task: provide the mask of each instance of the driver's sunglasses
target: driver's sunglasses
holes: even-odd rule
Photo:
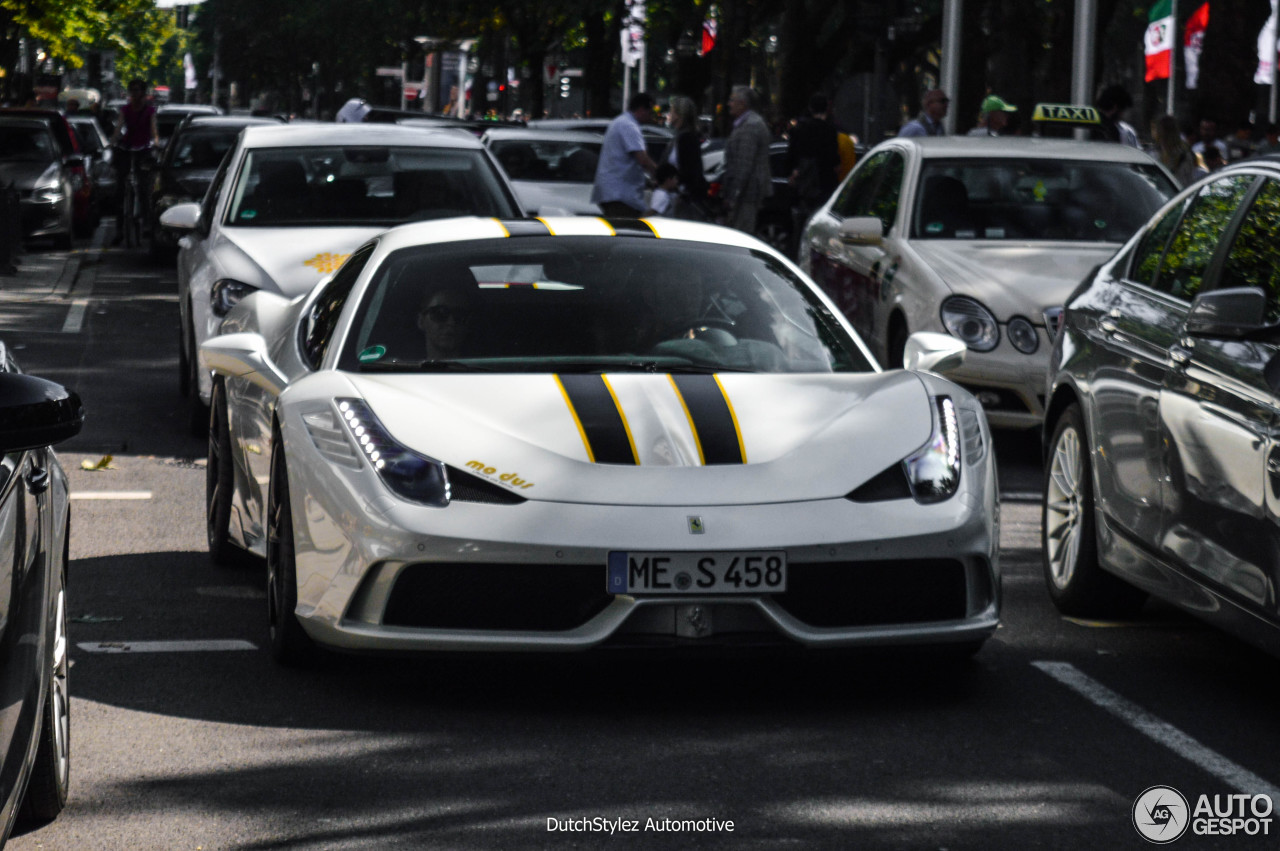
[[[422,314],[430,321],[439,324],[451,321],[455,324],[464,324],[470,320],[472,313],[471,309],[466,307],[443,305],[436,305],[425,309]]]

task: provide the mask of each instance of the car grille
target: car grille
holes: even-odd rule
[[[788,591],[772,597],[782,608],[802,622],[815,627],[845,627],[927,622],[960,619],[966,615],[967,602],[965,568],[960,561],[952,559],[922,559],[906,561],[849,561],[822,563],[792,563],[788,569]]]
[[[968,390],[975,396],[986,411],[1029,413],[1030,409],[1024,400],[1016,393],[1008,389],[962,384]]]
[[[604,565],[453,563],[411,564],[401,571],[390,594],[383,620],[384,625],[426,628],[492,630],[563,631],[581,626],[608,606],[614,597],[605,591],[606,573]]]

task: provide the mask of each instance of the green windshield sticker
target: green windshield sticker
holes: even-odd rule
[[[1100,219],[1096,219],[1094,222],[1095,227],[1099,229],[1105,229],[1107,226],[1107,221]]]
[[[1033,196],[1036,201],[1043,202],[1047,196],[1047,191],[1043,181],[1038,179],[1033,189]]]
[[[381,345],[373,345],[363,350],[358,356],[358,360],[362,363],[368,363],[378,361],[386,355],[386,348]]]
[[[926,233],[933,234],[943,233],[944,229],[944,223],[940,222],[931,222],[926,224]]]
[[[242,210],[240,214],[240,219],[252,219],[256,217],[256,210]]]

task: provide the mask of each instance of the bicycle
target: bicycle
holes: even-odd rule
[[[123,196],[119,226],[127,249],[141,247],[143,234],[148,225],[150,196],[147,187],[146,173],[151,154],[150,150],[119,150],[118,155],[129,157],[129,167],[123,189]]]

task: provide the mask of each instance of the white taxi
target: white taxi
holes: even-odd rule
[[[1109,258],[1178,188],[1165,168],[1139,150],[1112,143],[1040,138],[929,137],[889,139],[868,153],[807,225],[800,246],[800,264],[838,305],[885,367],[899,367],[907,338],[918,331],[947,332],[967,344],[967,358],[947,376],[969,389],[982,403],[993,427],[1035,428],[1044,417],[1044,385],[1051,328],[1069,292],[1095,267]]]

